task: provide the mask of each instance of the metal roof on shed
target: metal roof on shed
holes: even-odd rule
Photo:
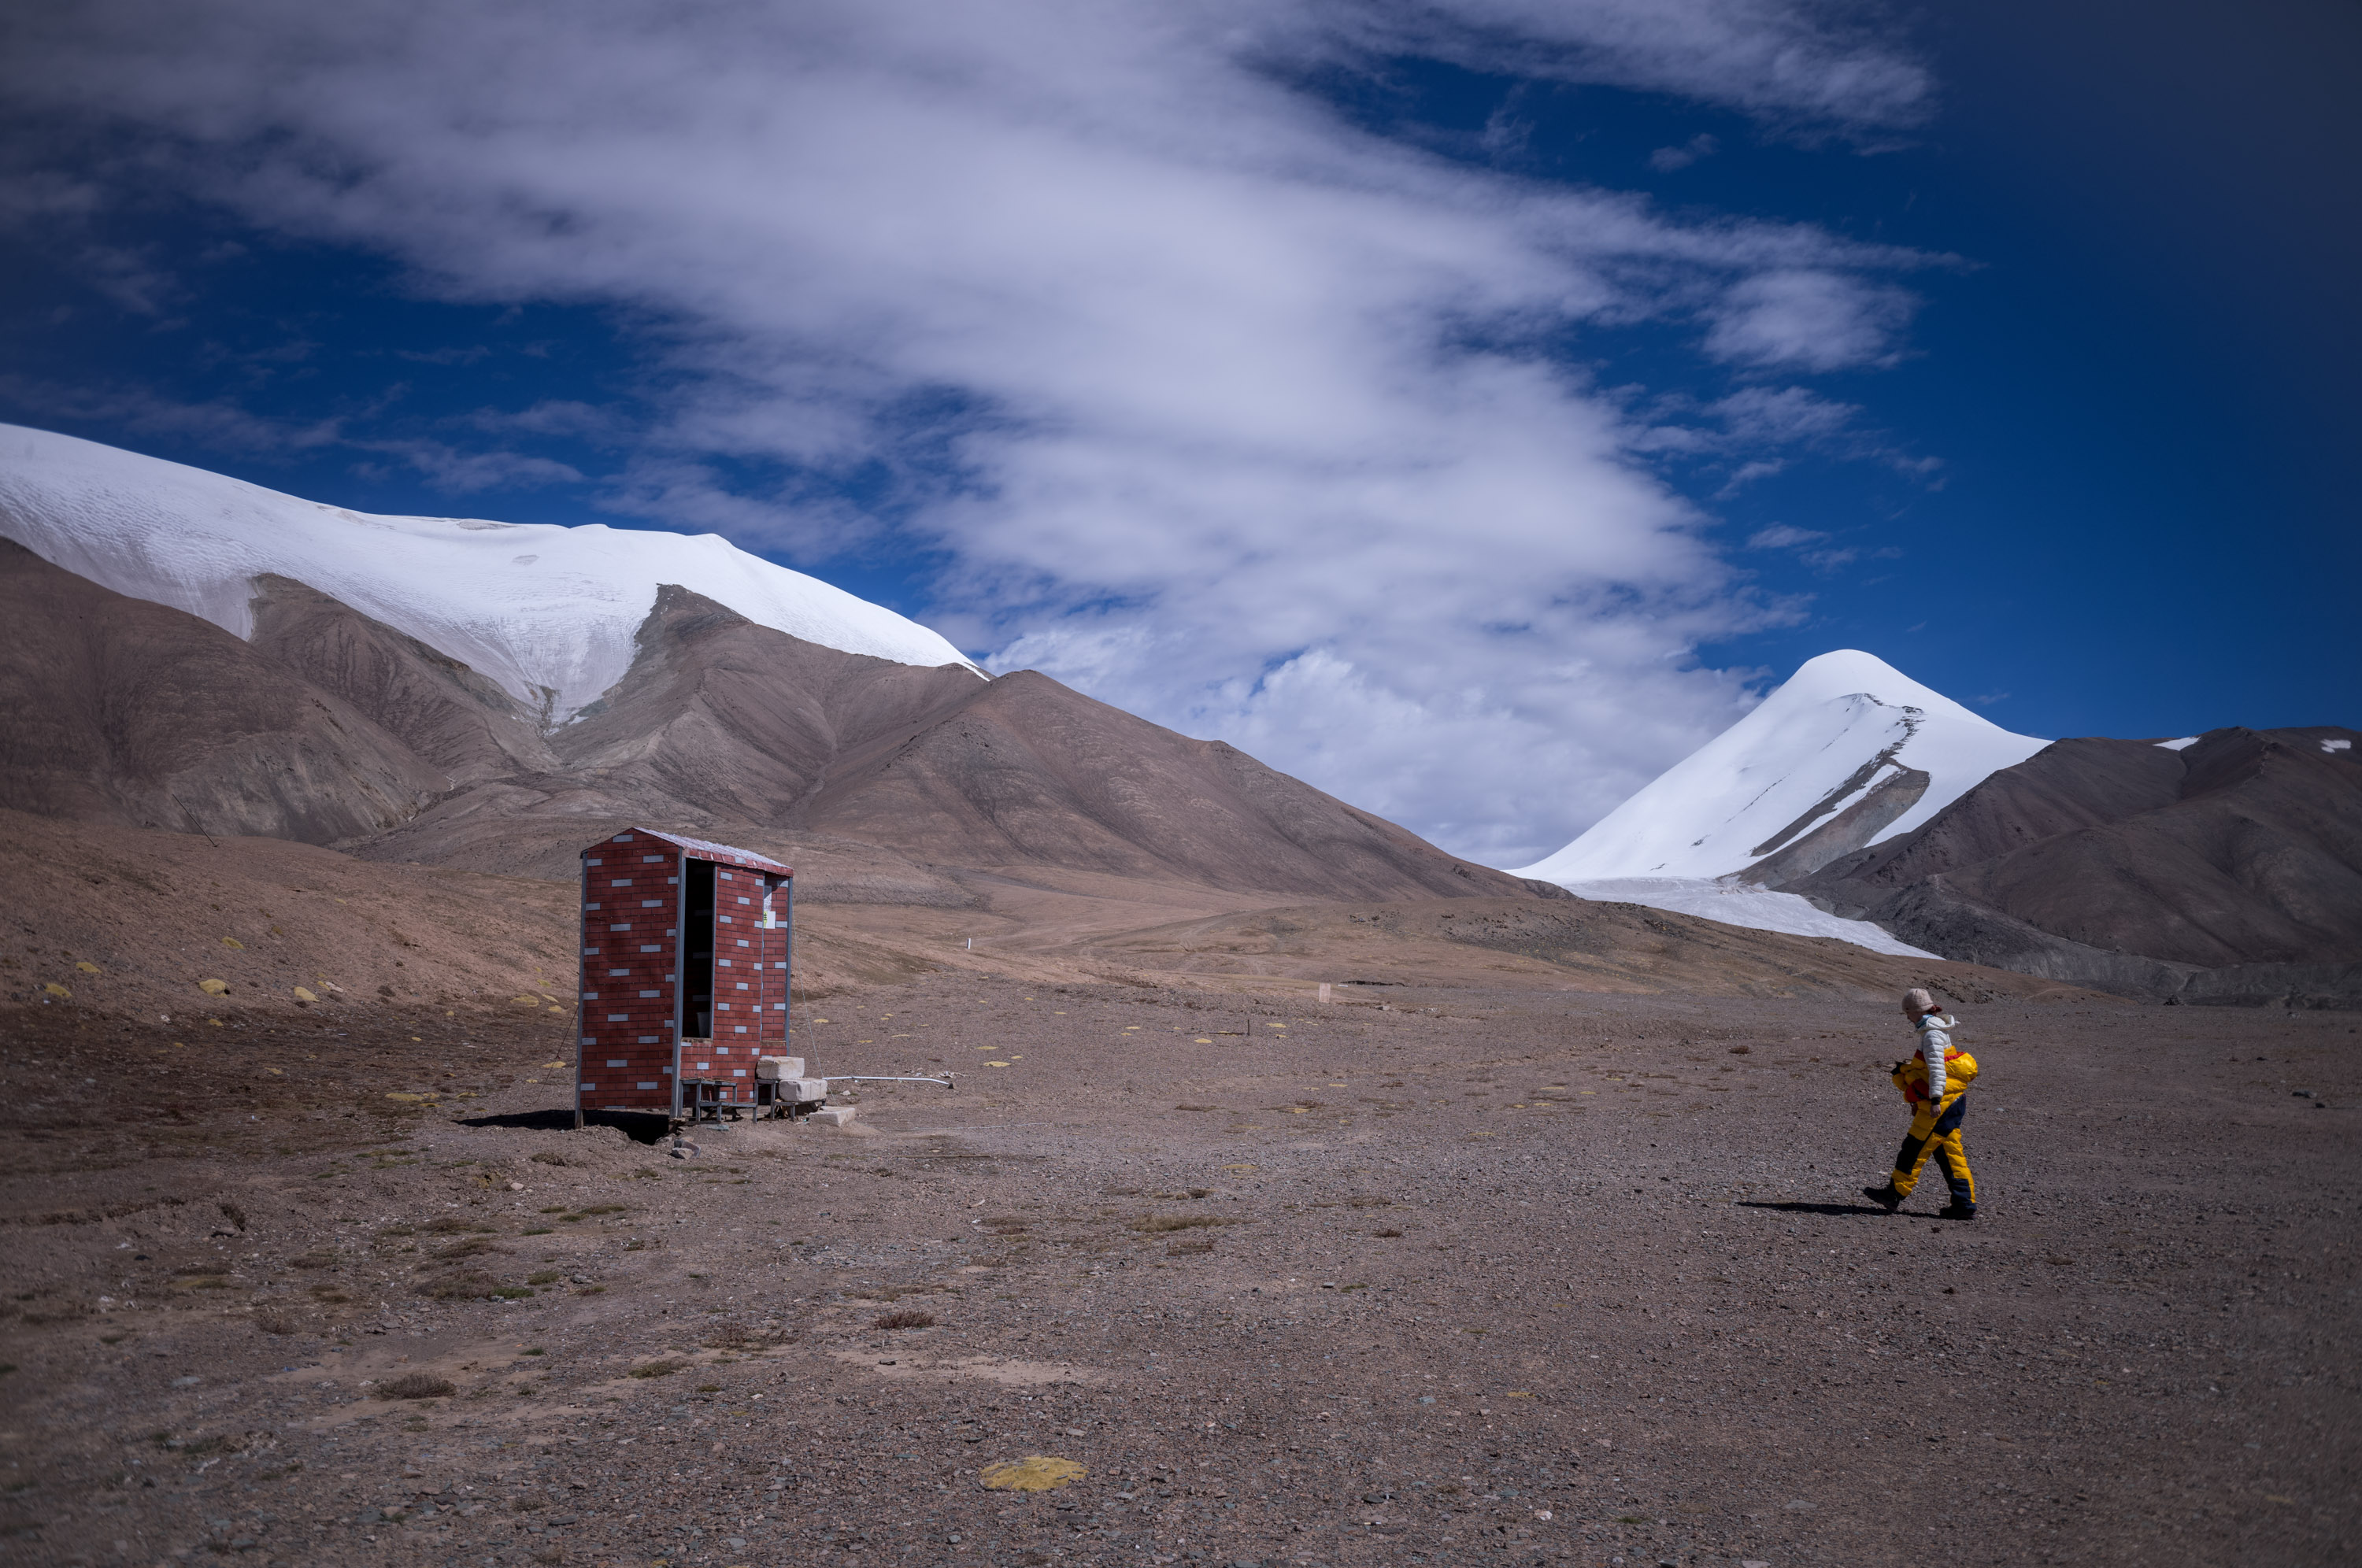
[[[783,876],[792,876],[791,867],[753,851],[679,834],[636,827],[602,842],[613,842],[628,837],[643,836],[666,842],[698,858]]]

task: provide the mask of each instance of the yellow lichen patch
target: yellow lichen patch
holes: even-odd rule
[[[244,944],[234,937],[225,936],[221,940],[223,945],[237,950],[244,950]]]
[[[1209,1044],[1213,1043],[1210,1037],[1196,1037],[1194,1043]]]
[[[220,996],[226,994],[228,989],[227,983],[218,978],[203,978],[196,983],[199,989],[209,996]]]
[[[391,1091],[385,1096],[388,1099],[404,1103],[431,1103],[435,1099],[435,1095],[398,1091]]]
[[[544,1070],[563,1070],[567,1065],[564,1061],[551,1061],[542,1065]]]
[[[989,1489],[1038,1492],[1060,1488],[1087,1474],[1087,1470],[1080,1463],[1062,1458],[1035,1455],[1020,1460],[1000,1462],[983,1467],[979,1476],[983,1485]]]
[[[307,1003],[316,1002],[319,999],[317,995],[305,987],[299,986],[292,988],[292,994],[296,999]]]
[[[72,992],[64,986],[54,982],[45,983],[44,991],[48,996],[61,999],[72,999]]]
[[[515,1004],[538,1009],[541,1004],[541,999],[536,996],[529,995],[519,995],[510,999]]]
[[[78,971],[89,974],[96,974],[101,972],[99,966],[87,961],[78,961],[75,966]]]
[[[1006,1068],[1011,1065],[1006,1061],[986,1061],[983,1065],[988,1067],[999,1068]]]

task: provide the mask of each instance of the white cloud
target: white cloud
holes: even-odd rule
[[[1912,315],[1915,301],[1904,290],[1845,273],[1817,269],[1783,269],[1758,273],[1734,284],[1710,314],[1713,325],[1705,341],[1708,351],[1726,360],[1750,367],[1819,371],[1890,364],[1898,357],[1897,339]]]
[[[788,7],[576,3],[89,0],[43,21],[7,78],[19,102],[149,136],[144,158],[259,223],[395,253],[448,298],[622,304],[666,354],[657,425],[640,432],[610,491],[611,506],[800,555],[910,544],[949,553],[938,624],[1003,668],[1031,663],[1161,722],[1226,739],[1466,853],[1516,865],[1551,850],[1746,706],[1744,674],[1695,668],[1699,644],[1792,613],[1751,600],[1697,532],[1701,519],[1646,469],[1647,452],[1813,439],[1852,412],[1799,389],[1743,388],[1708,413],[1712,436],[1653,427],[1546,357],[1589,325],[1656,322],[1746,369],[1832,370],[1891,360],[1910,301],[1882,276],[1924,259],[1792,224],[1670,221],[1639,199],[1496,176],[1353,129],[1295,82],[1391,52],[1674,93],[1751,113],[1784,133],[1863,136],[1924,115],[1929,87],[1911,60],[1806,0],[1462,0],[1436,6],[1222,0],[1140,9],[1056,0],[820,0]],[[399,454],[461,487],[501,472],[422,445]],[[855,476],[884,502],[856,510],[835,481]],[[723,474],[790,473],[767,493]]]
[[[1827,540],[1829,536],[1827,533],[1799,528],[1783,524],[1768,526],[1750,536],[1747,542],[1749,548],[1763,549],[1786,548]]]
[[[1681,147],[1662,147],[1653,150],[1648,160],[1650,167],[1661,172],[1672,172],[1686,168],[1717,150],[1718,139],[1709,134],[1700,133]]]

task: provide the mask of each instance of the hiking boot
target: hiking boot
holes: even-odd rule
[[[1904,1195],[1895,1191],[1891,1182],[1883,1187],[1861,1188],[1864,1196],[1880,1205],[1884,1211],[1890,1214],[1894,1213],[1904,1200]]]
[[[1942,1220],[1957,1221],[1972,1221],[1976,1216],[1975,1206],[1952,1202],[1939,1211],[1937,1217]]]

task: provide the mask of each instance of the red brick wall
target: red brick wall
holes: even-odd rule
[[[786,963],[789,931],[767,922],[767,911],[786,911],[786,880],[758,871],[717,864],[713,1032],[710,1042],[684,1041],[683,1075],[726,1081],[728,1099],[753,1102],[756,1056],[767,1051],[778,1052],[786,1037]]]
[[[683,853],[663,839],[635,832],[617,835],[584,852],[577,1108],[670,1112],[674,1102],[674,1043],[679,1010],[678,957]],[[711,1041],[684,1041],[683,1074],[728,1081],[733,1100],[753,1101],[756,1056],[786,1047],[791,939],[789,878],[716,861],[715,1029]]]
[[[679,854],[671,845],[638,833],[617,835],[584,852],[582,945],[577,1104],[582,1109],[669,1111],[673,1102],[672,1077],[678,993],[674,971],[681,888]]]

